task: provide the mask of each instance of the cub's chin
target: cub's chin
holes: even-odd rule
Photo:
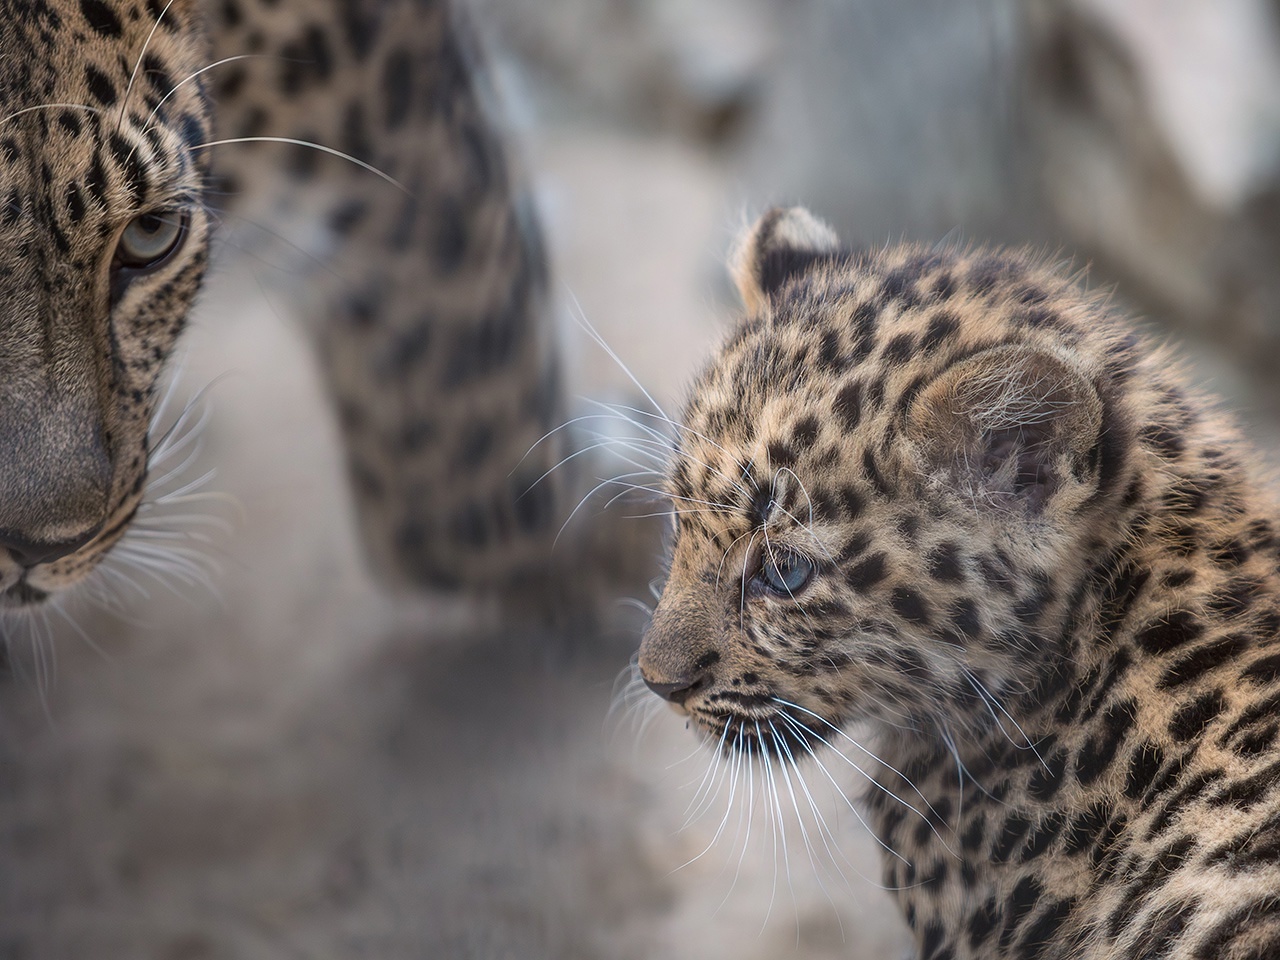
[[[726,757],[742,754],[749,756],[766,756],[790,761],[802,759],[829,744],[841,734],[831,722],[802,710],[781,707],[775,710],[760,711],[751,715],[735,713],[712,715],[681,709],[700,738]]]

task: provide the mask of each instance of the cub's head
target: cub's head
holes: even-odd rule
[[[142,501],[150,454],[148,435],[157,381],[198,287],[206,262],[209,222],[201,202],[205,178],[202,145],[208,137],[208,111],[199,70],[207,63],[195,0],[0,0],[0,255],[0,608],[34,603],[82,578],[127,529]]]
[[[641,648],[638,668],[649,687],[687,712],[709,737],[744,749],[768,749],[830,737],[828,725],[867,718],[908,725],[925,716],[963,718],[999,692],[1028,688],[1063,660],[1062,627],[1088,563],[1119,536],[1114,522],[1126,493],[1133,428],[1120,390],[1136,364],[1136,342],[1108,320],[1103,307],[1062,278],[1019,255],[900,248],[868,253],[842,252],[833,232],[802,209],[773,210],[750,229],[737,254],[734,273],[748,312],[694,385],[666,483],[677,516],[669,576]]]

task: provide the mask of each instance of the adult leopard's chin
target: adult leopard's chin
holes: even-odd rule
[[[0,611],[27,609],[41,605],[50,597],[49,591],[43,590],[28,583],[24,580],[20,580],[7,589],[0,593]]]

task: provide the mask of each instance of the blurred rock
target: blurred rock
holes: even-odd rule
[[[667,131],[699,141],[721,143],[742,127],[756,96],[759,68],[768,55],[772,43],[765,27],[765,0],[701,0],[697,4],[670,0],[470,0],[476,18],[499,47],[517,58],[541,110],[555,118],[594,119],[650,131]]]
[[[776,3],[774,19],[780,47],[767,78],[761,116],[741,157],[748,202],[758,209],[776,202],[802,202],[822,212],[850,243],[877,245],[903,238],[932,242],[940,239],[1009,240],[1039,237],[1043,219],[1021,125],[1019,4],[1013,0],[921,0],[908,4],[892,0],[814,0],[799,4]]]
[[[1026,24],[1029,59],[1028,119],[1045,199],[1063,235],[1120,280],[1128,295],[1226,346],[1238,361],[1257,370],[1274,366],[1280,345],[1280,286],[1274,271],[1280,239],[1276,197],[1280,188],[1280,41],[1272,7],[1262,0],[1237,0],[1209,5],[1194,2],[1110,4],[1096,0],[1053,0],[1030,6]]]

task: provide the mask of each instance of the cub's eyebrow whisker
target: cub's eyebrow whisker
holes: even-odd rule
[[[667,437],[659,431],[642,423],[630,416],[625,415],[624,411],[638,415],[652,417],[653,415],[641,410],[621,404],[616,404],[595,400],[588,401],[612,412],[615,417],[650,435],[647,437],[629,438],[630,440],[649,444],[660,449],[663,454],[662,461],[664,465],[672,456],[698,464],[727,482],[742,494],[745,499],[750,500],[752,496],[741,483],[719,468],[679,448]],[[728,455],[728,451],[699,434],[700,438],[706,440]],[[604,415],[597,415],[610,420]]]
[[[745,629],[745,594],[748,581],[748,566],[752,553],[752,548],[756,538],[762,531],[753,528],[743,559],[743,570],[740,580],[739,630]]]
[[[668,462],[666,454],[653,448],[658,446],[658,442],[647,438],[639,437],[632,437],[624,438],[598,433],[594,433],[593,440],[595,449],[607,449],[612,446],[621,448],[638,457],[646,458],[656,468],[655,472],[661,475]]]
[[[522,498],[527,495],[548,477],[569,463],[596,450],[610,445],[611,440],[603,440],[586,445],[569,453],[556,463],[546,470],[537,478],[531,482],[528,486],[518,497]],[[632,461],[624,457],[618,457],[630,465],[646,470],[640,463]],[[656,471],[648,471],[656,475]],[[514,474],[514,468],[509,476]]]
[[[694,504],[731,514],[736,512],[736,508],[732,505],[719,503],[687,496],[673,494],[662,489],[640,484],[624,483],[616,479],[601,480],[601,485],[616,483],[622,486],[626,486],[629,490],[649,493],[664,499]]]
[[[806,528],[812,530],[814,518],[813,513],[813,503],[806,487],[794,470],[786,466],[782,466],[775,472],[774,483],[776,484],[777,477],[783,473],[789,474],[794,480],[805,497],[808,509],[809,516]],[[783,509],[782,504],[778,503],[779,508]]]
[[[589,320],[576,295],[566,283],[565,288],[573,307],[571,313],[578,324],[628,378],[651,405],[661,419],[669,423],[674,423],[659,404]],[[651,416],[647,411],[637,411]]]
[[[586,396],[585,401],[589,404],[609,412],[596,415],[607,419],[624,423],[642,432],[652,441],[663,446],[669,453],[675,450],[674,440],[661,430],[636,418],[658,419],[662,423],[670,423],[664,418],[659,418],[650,413],[626,404]]]
[[[707,507],[695,509],[682,509],[673,506],[670,510],[664,512],[678,518],[684,516],[699,514],[709,514],[722,515],[728,511],[722,507]],[[624,488],[610,497],[605,501],[603,509],[609,509],[620,500],[637,491],[630,488]],[[627,474],[623,474],[608,480],[609,483],[620,485],[621,481],[652,475],[650,471],[645,471]],[[650,495],[658,499],[664,499],[655,493]]]
[[[623,422],[643,430],[648,430],[643,425],[613,412],[581,414],[571,418],[550,429],[532,444],[512,469],[511,476],[537,448],[551,438],[578,425],[602,421],[607,422]],[[646,451],[643,455],[652,457],[656,465],[665,466],[672,451],[671,446],[657,435],[642,437],[619,437],[597,432],[594,437],[600,442],[598,446],[605,446],[609,443],[632,444],[645,444],[657,448],[651,452]],[[634,450],[639,455],[641,450]]]
[[[749,528],[733,540],[724,551],[720,564],[717,568],[716,581],[716,588],[720,585],[723,569],[734,546],[744,538],[753,535],[755,528]],[[750,543],[748,546],[748,555],[749,551]],[[745,560],[744,562],[744,572],[745,570]]]
[[[640,491],[650,493],[661,499],[677,499],[684,500],[689,498],[673,497],[659,489],[643,485],[626,482],[625,478],[633,476],[650,475],[651,471],[646,470],[638,474],[624,474],[619,477],[602,479],[586,493],[581,498],[562,524],[553,541],[553,548],[579,511],[601,490],[611,485],[624,486],[622,493]],[[727,510],[723,506],[703,501],[709,507]],[[606,506],[611,505],[618,497],[613,497]]]
[[[657,417],[653,414],[636,408],[614,403],[615,408],[631,411],[639,415],[659,419],[675,428],[709,444],[722,452],[732,460],[732,455],[728,449],[704,434],[686,425],[670,419],[665,416]],[[760,489],[753,476],[747,473],[745,478],[749,480],[758,493]]]
[[[698,509],[674,509],[637,514],[626,514],[627,519],[676,518],[687,516],[710,515],[722,515],[726,512],[720,508],[702,508]],[[607,503],[612,504],[617,497],[616,496]]]

